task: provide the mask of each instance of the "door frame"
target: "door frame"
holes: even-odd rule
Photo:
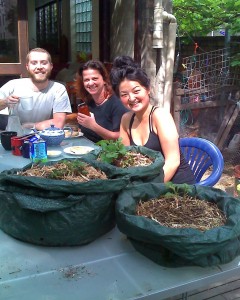
[[[0,75],[20,75],[20,77],[27,77],[27,71],[25,65],[26,56],[29,50],[28,31],[28,26],[27,5],[27,0],[18,0],[17,3],[18,26],[18,44],[19,58],[19,62],[15,63],[0,63]]]

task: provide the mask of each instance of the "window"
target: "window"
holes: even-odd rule
[[[92,0],[76,0],[76,6],[75,4],[76,10],[76,48],[77,52],[80,52],[91,53],[92,31]]]
[[[46,49],[52,53],[57,53],[59,49],[59,34],[61,27],[61,1],[58,1],[59,4],[57,6],[57,1],[53,1],[49,3],[36,9],[37,35],[37,45]]]

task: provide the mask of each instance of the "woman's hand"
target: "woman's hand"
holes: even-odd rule
[[[78,113],[77,118],[77,122],[81,125],[92,130],[93,131],[104,139],[111,139],[115,140],[119,138],[119,131],[117,132],[111,131],[107,129],[106,129],[98,124],[95,119],[94,114],[90,113],[91,115],[90,117],[80,113]]]
[[[90,117],[84,114],[80,113],[78,113],[77,116],[77,122],[81,125],[87,128],[92,129],[93,129],[96,123],[94,115],[93,116],[92,112]]]

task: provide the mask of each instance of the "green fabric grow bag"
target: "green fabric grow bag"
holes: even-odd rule
[[[123,168],[112,165],[111,164],[99,161],[101,166],[107,166],[109,171],[109,178],[116,178],[124,176],[129,176],[131,181],[135,181],[154,182],[163,182],[164,176],[163,168],[164,162],[164,158],[162,154],[158,151],[153,150],[142,146],[130,146],[126,147],[129,151],[137,152],[147,156],[153,159],[153,164],[146,166],[142,166]],[[96,160],[98,157],[101,149],[95,149],[85,156],[88,161]]]
[[[135,214],[136,205],[140,200],[147,201],[164,194],[171,190],[164,184],[151,183],[147,184],[139,184],[133,187],[128,188],[119,194],[116,204],[116,221],[120,231],[127,235],[136,250],[157,263],[169,267],[175,267],[187,265],[210,266],[227,263],[234,259],[240,252],[240,203],[239,199],[232,197],[228,194],[218,189],[202,186],[189,186],[191,190],[190,195],[195,196],[204,201],[206,200],[217,204],[227,217],[227,221],[225,225],[202,232],[196,229],[189,228],[183,229],[178,229],[165,227],[150,219]],[[176,185],[183,191],[183,185]]]
[[[53,246],[69,246],[85,244],[90,242],[112,229],[115,225],[115,202],[118,192],[126,187],[129,182],[129,178],[123,178],[103,180],[93,180],[81,183],[61,180],[54,180],[37,177],[27,177],[16,175],[17,169],[0,173],[0,228],[8,234],[20,240],[40,245]],[[53,164],[57,162],[50,162],[49,164]],[[96,162],[91,164],[96,166]]]

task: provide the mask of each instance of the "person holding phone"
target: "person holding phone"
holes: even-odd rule
[[[95,143],[101,140],[106,139],[115,140],[119,138],[121,117],[124,113],[128,111],[123,105],[118,97],[114,93],[111,86],[107,70],[101,62],[96,60],[90,60],[80,66],[78,73],[77,79],[78,97],[84,101],[89,109],[90,115],[81,112],[82,104],[80,104],[77,116],[77,121],[81,130],[86,137]]]

